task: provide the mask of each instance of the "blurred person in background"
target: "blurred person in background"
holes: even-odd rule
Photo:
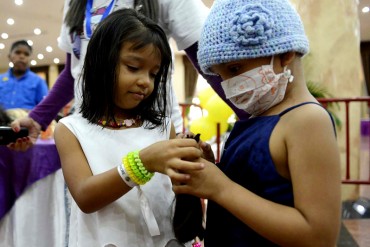
[[[30,61],[32,53],[32,47],[24,40],[20,40],[13,43],[8,56],[10,62],[14,65],[5,73],[0,75],[0,104],[5,110],[16,109],[21,109],[28,111],[34,108],[48,93],[48,87],[46,81],[30,70]]]

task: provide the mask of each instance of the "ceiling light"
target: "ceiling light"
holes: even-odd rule
[[[57,39],[57,42],[60,43],[61,37],[60,39],[60,35]]]
[[[13,25],[14,23],[14,19],[10,18],[7,19],[7,24],[9,25]]]
[[[31,40],[27,40],[27,43],[31,46],[33,46],[33,41]]]
[[[11,62],[9,62],[9,67],[12,68],[14,67],[14,64]]]
[[[53,50],[54,49],[50,46],[47,46],[46,49],[47,52],[52,52]]]
[[[40,54],[37,55],[37,58],[41,60],[44,58],[44,55],[40,53]]]
[[[31,60],[30,64],[34,66],[35,65],[38,63],[34,60]]]
[[[5,47],[6,46],[2,43],[0,43],[0,49],[4,49]]]
[[[2,33],[1,36],[1,38],[6,39],[10,36],[6,33]]]
[[[40,35],[41,33],[41,29],[37,28],[34,29],[34,34],[36,35]]]
[[[370,8],[366,6],[367,7],[363,7],[362,10],[363,13],[368,13],[370,10]]]
[[[13,2],[17,5],[22,5],[23,4],[23,0],[16,0]]]
[[[59,64],[60,60],[58,58],[54,58],[54,60],[53,60],[55,64]]]

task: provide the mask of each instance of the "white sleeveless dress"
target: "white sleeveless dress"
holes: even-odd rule
[[[149,231],[140,208],[140,204],[138,188],[134,188],[116,201],[95,213],[90,214],[86,214],[82,212],[73,200],[71,206],[69,241],[69,247],[82,246],[97,247],[106,246],[129,247],[164,246],[169,240],[174,238],[172,227],[172,219],[174,195],[170,179],[166,176],[155,172],[154,177],[146,184],[141,188],[148,201],[159,227],[160,235],[152,237]],[[167,129],[162,132],[158,129],[149,130],[142,127],[119,130],[104,129],[100,126],[91,124],[79,114],[74,114],[60,120],[78,139],[85,154],[94,175],[102,173],[119,165],[123,157],[129,152],[135,150],[139,150],[153,143],[163,140],[169,139],[171,125],[169,119],[167,119]]]

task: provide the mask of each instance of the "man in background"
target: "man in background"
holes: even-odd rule
[[[24,40],[20,40],[13,43],[8,56],[14,67],[8,69],[6,73],[0,75],[0,105],[6,110],[17,108],[19,109],[30,110],[36,106],[44,97],[48,93],[48,89],[46,81],[30,70],[29,66],[32,53],[32,47]]]

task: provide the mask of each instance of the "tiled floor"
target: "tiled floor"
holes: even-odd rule
[[[343,220],[343,225],[348,232],[352,237],[353,239],[357,244],[352,246],[366,247],[370,247],[370,219],[345,219],[347,220]],[[340,232],[344,235],[346,233]],[[339,244],[338,242],[338,246],[340,246]]]
[[[358,247],[358,245],[357,243],[352,236],[348,230],[343,223],[342,223],[340,231],[340,235],[338,239],[336,247]]]
[[[337,245],[336,247],[370,247],[370,219],[352,219],[350,220],[343,220],[340,232],[340,236],[338,240]],[[204,246],[202,240],[202,246]]]

